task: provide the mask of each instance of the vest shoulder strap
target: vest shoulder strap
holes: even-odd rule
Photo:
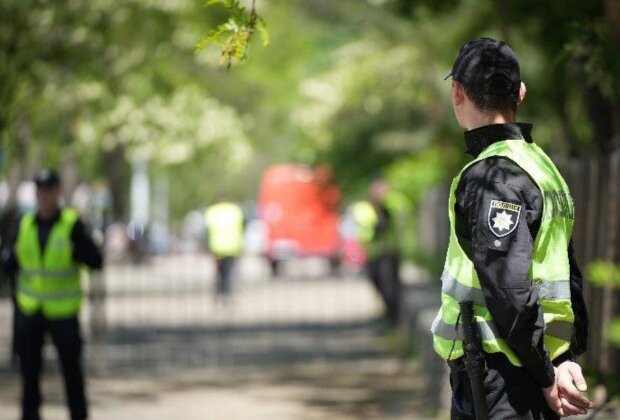
[[[79,218],[79,215],[77,211],[71,208],[64,208],[61,210],[61,214],[60,218],[63,223],[66,223],[72,226],[72,225],[76,223]]]
[[[23,215],[20,220],[20,224],[19,226],[20,230],[21,230],[28,227],[34,223],[35,219],[35,213],[33,212],[28,212],[24,214]]]

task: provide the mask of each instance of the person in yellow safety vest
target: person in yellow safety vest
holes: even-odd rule
[[[237,257],[241,255],[243,249],[244,227],[244,216],[240,207],[234,203],[225,201],[221,201],[207,208],[205,215],[205,223],[207,231],[208,241],[208,249],[216,259],[217,271],[216,289],[215,287],[216,298],[222,298],[227,299],[230,295],[232,286],[231,281],[231,277]]]
[[[364,247],[367,259],[366,268],[367,274],[384,303],[386,319],[391,326],[396,326],[399,320],[401,291],[400,266],[400,249],[395,218],[395,209],[390,205],[389,194],[389,186],[385,180],[378,178],[371,183],[369,190],[370,201],[361,201],[354,204],[352,212],[358,228],[357,238]]]
[[[39,408],[42,401],[39,382],[42,368],[42,351],[45,333],[49,333],[56,348],[63,375],[67,400],[72,420],[87,419],[87,406],[81,362],[82,346],[78,316],[82,298],[80,283],[80,268],[84,265],[94,269],[101,269],[103,261],[101,253],[87,232],[76,211],[59,207],[60,191],[60,179],[55,171],[47,169],[38,172],[35,176],[37,211],[23,215],[14,236],[2,250],[2,266],[8,273],[17,273],[16,290],[16,344],[22,380],[22,419],[39,419]]]
[[[563,416],[585,413],[592,405],[584,394],[586,383],[574,357],[586,351],[588,318],[582,292],[582,277],[574,257],[571,237],[574,220],[574,206],[566,183],[549,157],[533,141],[531,124],[516,123],[517,107],[525,97],[526,89],[521,79],[518,59],[507,43],[487,38],[467,42],[461,49],[448,77],[452,77],[452,102],[456,118],[464,133],[467,150],[474,158],[453,180],[449,198],[450,239],[442,277],[441,306],[431,328],[435,352],[449,363],[452,392],[452,419],[488,418],[493,419],[556,419]],[[473,304],[473,325],[479,337],[484,362],[483,383],[476,383],[476,372],[465,361],[465,354],[476,346],[464,346],[465,331],[460,303]],[[488,412],[474,414],[475,407]]]

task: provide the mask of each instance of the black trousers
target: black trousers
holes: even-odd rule
[[[486,366],[484,382],[488,412],[488,418],[492,420],[509,420],[534,419],[555,420],[560,418],[547,405],[541,390],[524,368],[513,366],[502,353],[496,354],[485,354]],[[456,360],[448,362],[450,369],[450,382],[452,390],[451,420],[475,420],[471,387],[465,368],[463,357]]]
[[[222,296],[227,296],[231,293],[232,289],[231,279],[232,271],[237,257],[230,256],[225,257],[217,258],[216,262],[217,266],[217,275],[216,290],[216,294]]]
[[[78,317],[59,320],[48,320],[39,313],[32,316],[26,315],[17,309],[16,330],[16,342],[22,380],[22,420],[40,420],[39,410],[42,400],[40,389],[40,378],[43,366],[42,351],[46,333],[50,333],[53,343],[56,348],[64,380],[66,396],[72,420],[81,420],[87,418],[87,405],[85,396],[84,381],[81,363],[82,345]]]
[[[399,320],[400,309],[401,282],[399,273],[400,269],[400,256],[396,253],[387,253],[369,259],[367,266],[369,276],[372,282],[385,304],[387,320],[393,325],[397,325]]]

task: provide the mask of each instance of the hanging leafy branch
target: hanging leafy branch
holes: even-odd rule
[[[239,0],[207,0],[205,5],[210,6],[218,4],[223,6],[229,11],[229,17],[227,21],[218,25],[215,29],[211,30],[204,38],[197,43],[196,48],[197,53],[212,43],[216,43],[221,46],[220,65],[225,66],[228,70],[233,65],[241,62],[246,59],[250,40],[256,31],[259,32],[263,46],[266,46],[269,42],[269,35],[264,20],[257,14],[255,4],[256,0],[252,0],[252,6],[249,14],[245,7],[241,6]]]

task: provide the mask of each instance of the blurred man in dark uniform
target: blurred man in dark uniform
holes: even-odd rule
[[[22,216],[13,238],[3,250],[2,261],[5,271],[17,274],[15,297],[17,307],[16,316],[16,343],[22,379],[22,416],[23,420],[40,419],[39,410],[42,399],[39,382],[42,369],[42,350],[46,333],[50,334],[58,355],[64,379],[67,400],[72,420],[87,419],[87,406],[82,365],[82,342],[78,318],[82,297],[80,285],[80,266],[85,265],[94,269],[102,268],[102,255],[88,234],[85,227],[74,210],[60,207],[60,178],[54,170],[42,170],[35,175],[37,211]]]
[[[369,189],[370,201],[363,201],[356,203],[353,207],[353,216],[359,228],[358,240],[364,245],[367,261],[366,267],[369,277],[380,296],[385,306],[386,319],[391,326],[396,326],[399,320],[401,287],[400,270],[400,250],[398,234],[393,206],[389,206],[389,187],[386,181],[381,178],[376,178],[371,184]]]

